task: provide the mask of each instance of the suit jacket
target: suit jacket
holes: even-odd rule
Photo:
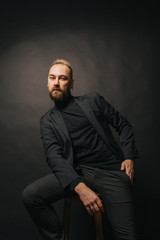
[[[74,97],[75,100],[79,105],[95,129],[102,138],[106,144],[108,148],[122,160],[127,159],[131,159],[135,160],[139,156],[134,142],[134,137],[132,128],[130,124],[126,118],[120,113],[110,104],[101,96],[97,93],[91,93],[83,96]],[[73,155],[73,150],[71,140],[67,128],[60,112],[57,107],[52,107],[40,120],[40,125],[41,137],[47,162],[50,167],[52,171],[56,176],[61,184],[64,189],[74,180],[79,176],[74,166]],[[109,125],[111,125],[118,133],[122,149],[118,145],[114,139]]]

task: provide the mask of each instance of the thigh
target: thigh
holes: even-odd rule
[[[119,171],[102,171],[102,173],[95,181],[96,188],[97,188],[101,196],[102,201],[105,208],[113,229],[116,237],[116,239],[136,239],[136,226],[135,221],[133,201],[132,186],[129,178],[125,172]]]
[[[97,189],[95,188],[94,181],[95,174],[96,168],[85,165],[80,165],[79,167],[81,170],[80,176],[83,182],[91,189],[96,192],[97,192]]]
[[[61,185],[56,176],[52,173],[48,175],[41,178],[30,184],[24,189],[23,194],[24,198],[26,195],[28,199],[35,199],[41,200],[46,203],[51,203],[55,201],[59,200],[67,196],[69,193],[63,189]]]

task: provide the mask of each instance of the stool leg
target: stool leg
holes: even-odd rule
[[[65,199],[64,204],[63,216],[63,220],[62,224],[64,232],[65,238],[68,240],[69,234],[70,217],[71,201],[71,199]]]
[[[96,232],[96,240],[104,240],[103,231],[102,219],[101,212],[96,212],[94,215],[95,228]]]

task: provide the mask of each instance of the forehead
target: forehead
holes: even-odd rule
[[[56,64],[52,66],[49,71],[49,74],[58,75],[65,75],[69,76],[70,72],[70,70],[66,65],[62,64]]]

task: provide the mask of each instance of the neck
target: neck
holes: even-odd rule
[[[70,92],[67,97],[66,97],[61,101],[57,101],[55,102],[55,106],[58,108],[62,108],[68,105],[70,101],[73,97]]]

